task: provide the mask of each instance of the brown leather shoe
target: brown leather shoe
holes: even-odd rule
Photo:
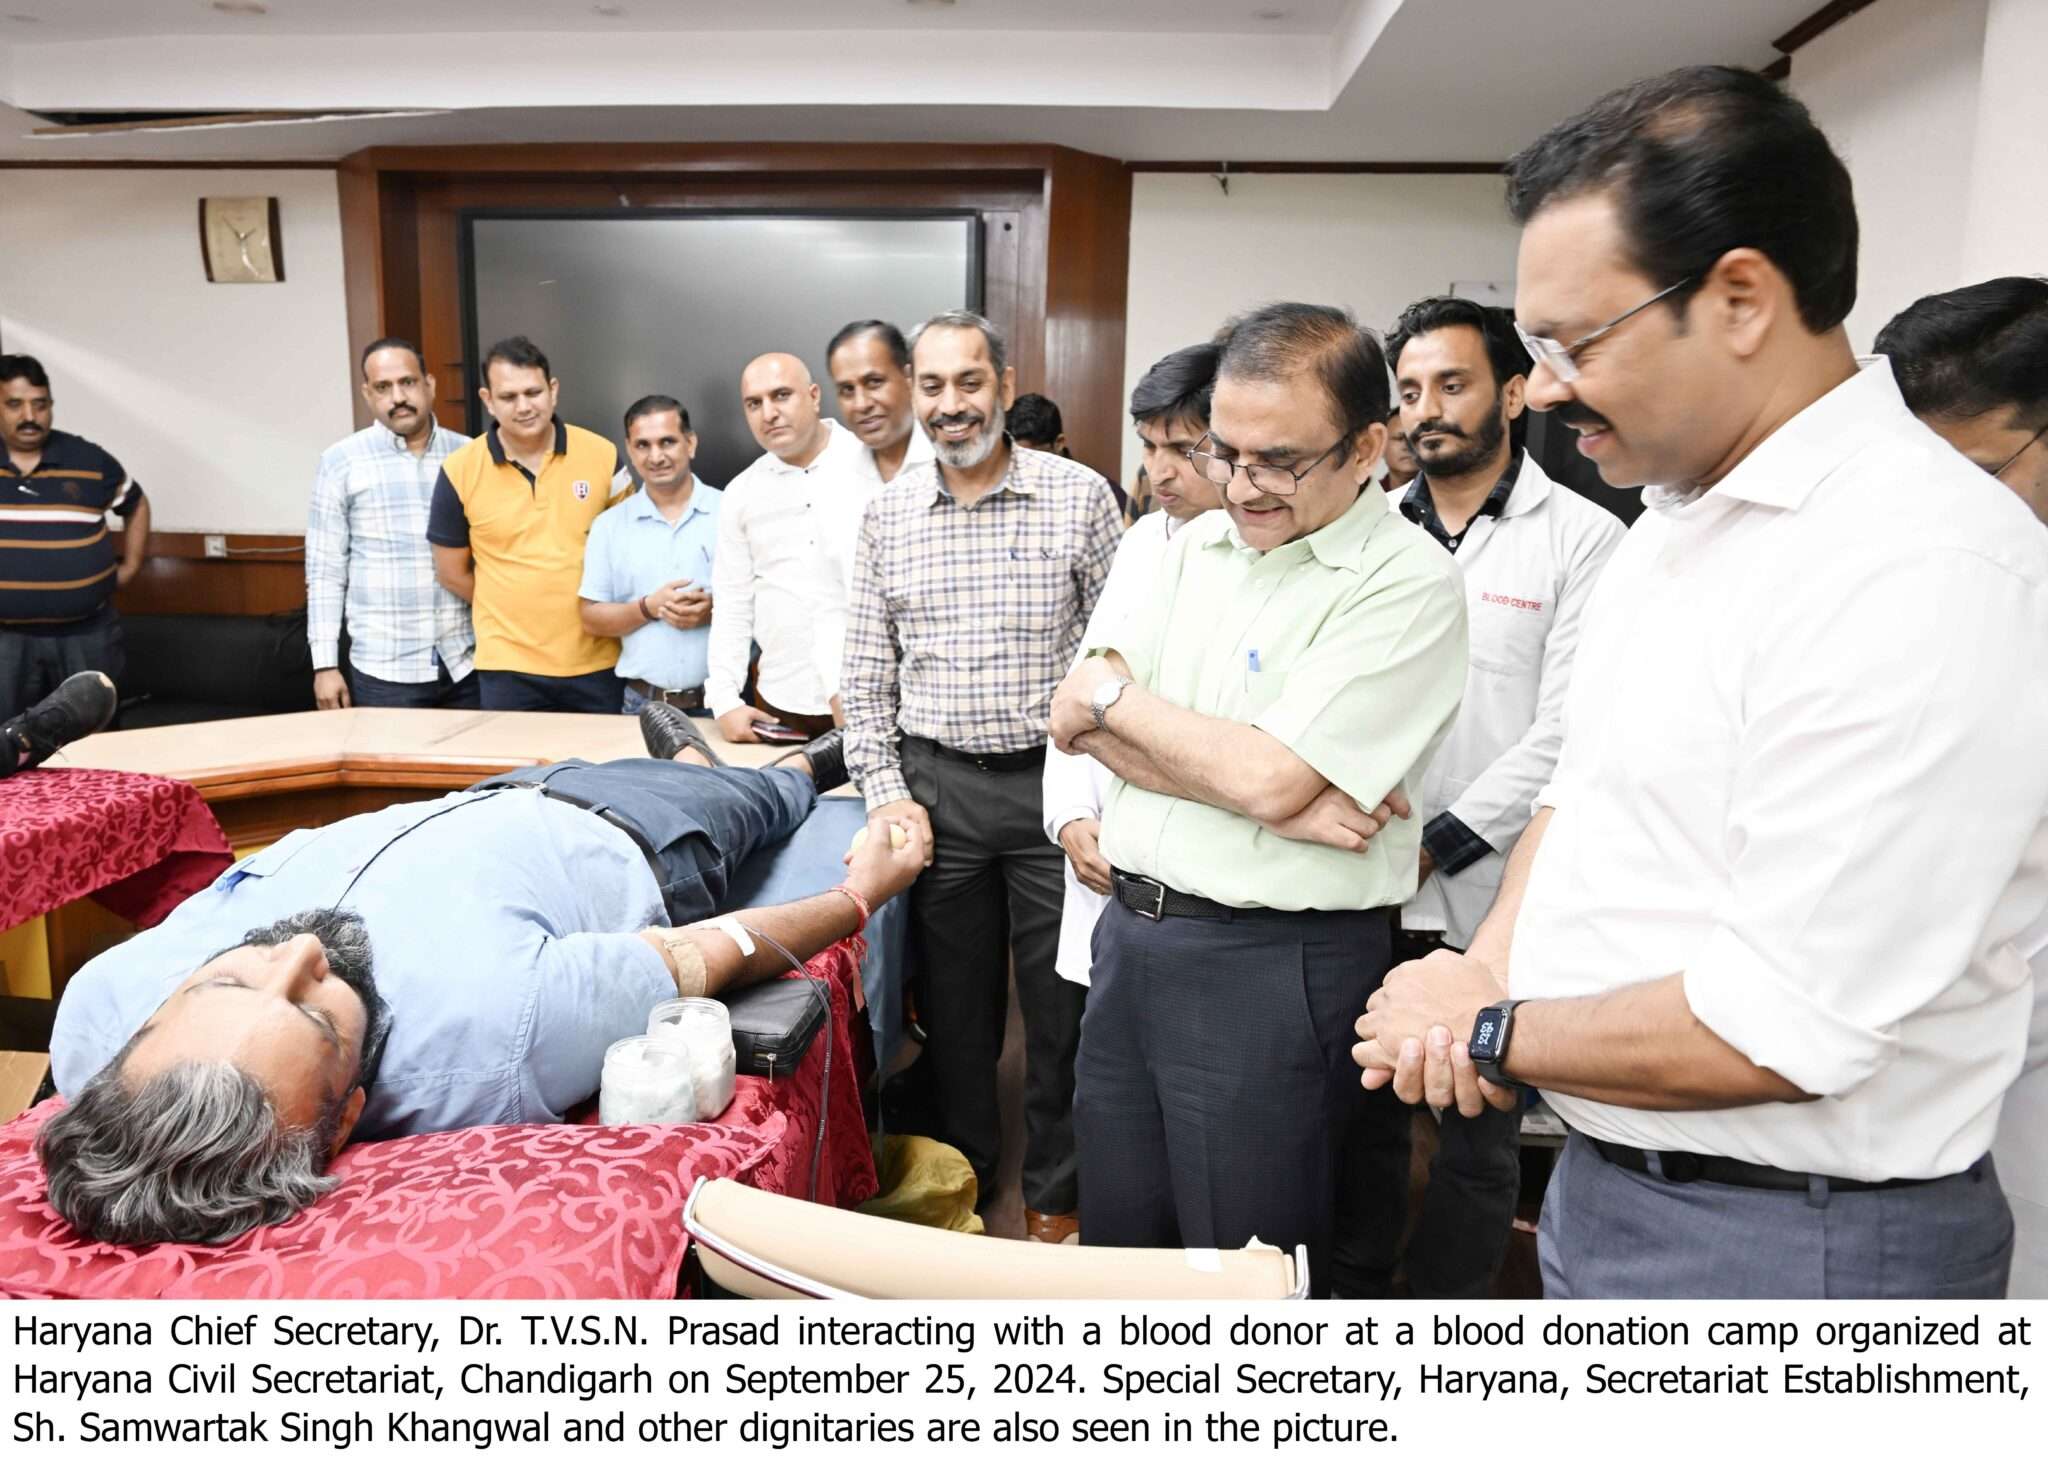
[[[1057,1245],[1079,1244],[1079,1213],[1044,1213],[1028,1209],[1025,1211],[1026,1241]]]

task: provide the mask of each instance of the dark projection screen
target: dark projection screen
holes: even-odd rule
[[[836,415],[823,352],[832,333],[852,319],[892,320],[905,330],[940,310],[980,306],[980,221],[978,215],[803,216],[624,211],[600,216],[473,214],[466,219],[471,424],[476,432],[489,424],[477,400],[474,365],[492,342],[517,333],[529,336],[547,353],[560,383],[562,419],[623,443],[621,413],[634,399],[654,391],[684,401],[700,440],[696,471],[721,487],[759,454],[740,408],[738,378],[747,361],[766,351],[786,350],[805,360],[820,384],[824,415]]]

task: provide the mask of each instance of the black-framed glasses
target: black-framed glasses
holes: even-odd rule
[[[1625,322],[1676,292],[1694,283],[1698,276],[1689,276],[1659,292],[1592,331],[1564,345],[1549,337],[1531,335],[1516,321],[1515,330],[1523,345],[1534,361],[1548,369],[1560,382],[1569,383],[1578,379],[1581,374],[1575,360],[1576,353],[1612,332]]]
[[[1996,468],[1988,470],[1993,478],[2002,478],[2004,471],[2008,468],[2046,435],[2048,435],[2048,423],[2044,423],[2030,438]]]
[[[1195,448],[1187,451],[1187,455],[1203,478],[1217,487],[1227,489],[1237,472],[1243,470],[1250,486],[1262,493],[1274,496],[1290,497],[1297,493],[1301,481],[1352,440],[1352,434],[1347,433],[1304,467],[1293,470],[1275,465],[1255,464],[1223,458],[1202,448],[1213,439],[1206,433]]]

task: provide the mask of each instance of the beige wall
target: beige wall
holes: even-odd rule
[[[335,174],[325,170],[7,170],[0,213],[0,344],[41,358],[51,375],[58,426],[101,441],[149,493],[158,529],[300,533],[314,464],[323,447],[354,428]],[[198,233],[198,199],[208,195],[274,195],[279,198],[286,279],[277,285],[215,285],[205,279]]]
[[[1944,0],[1940,5],[1892,2],[1859,12],[1801,49],[1793,59],[1791,88],[1808,105],[1850,167],[1856,192],[1862,239],[1858,302],[1848,321],[1852,343],[1861,352],[1891,316],[1920,296],[1962,285],[1966,219],[1969,209],[1985,45],[1986,0]]]
[[[1138,174],[1134,185],[1125,392],[1159,356],[1207,337],[1231,314],[1268,301],[1290,299],[1349,306],[1368,325],[1384,330],[1413,299],[1446,292],[1453,280],[1510,282],[1513,275],[1517,231],[1506,213],[1500,178],[1480,175],[1241,175],[1231,178],[1228,196],[1205,174]],[[1135,438],[1126,438],[1123,481],[1134,482],[1139,468]]]
[[[2048,61],[2048,4],[2040,0],[1989,0],[1962,270],[1965,281],[2015,273],[2048,274],[2048,168],[2042,160],[2042,141],[2048,137],[2048,81],[2044,81],[2044,61]]]

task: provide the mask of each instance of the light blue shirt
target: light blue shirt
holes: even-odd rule
[[[710,592],[722,491],[698,478],[688,507],[678,521],[671,525],[643,489],[609,509],[593,523],[586,546],[581,600],[618,604],[635,599],[675,580],[685,579]],[[671,692],[704,686],[708,669],[709,625],[685,631],[656,620],[625,635],[616,669],[619,678],[642,680]]]
[[[335,443],[322,454],[309,504],[305,559],[308,594],[308,633],[314,669],[336,668],[345,603],[353,666],[370,676],[401,683],[434,682],[439,663],[455,681],[464,678],[473,668],[475,638],[469,605],[438,585],[426,533],[431,494],[445,459],[470,439],[436,425],[424,455],[416,457],[394,433],[377,424]]]
[[[583,810],[524,789],[457,793],[440,800],[403,804],[318,829],[298,831],[234,866],[159,924],[88,963],[68,984],[55,1020],[50,1052],[59,1091],[74,1097],[193,970],[255,928],[342,900],[367,923],[375,982],[394,1014],[389,1043],[356,1133],[362,1139],[490,1124],[551,1122],[597,1091],[605,1049],[614,1039],[643,1032],[650,1009],[676,992],[662,959],[634,933],[667,920],[653,874],[628,835]]]

